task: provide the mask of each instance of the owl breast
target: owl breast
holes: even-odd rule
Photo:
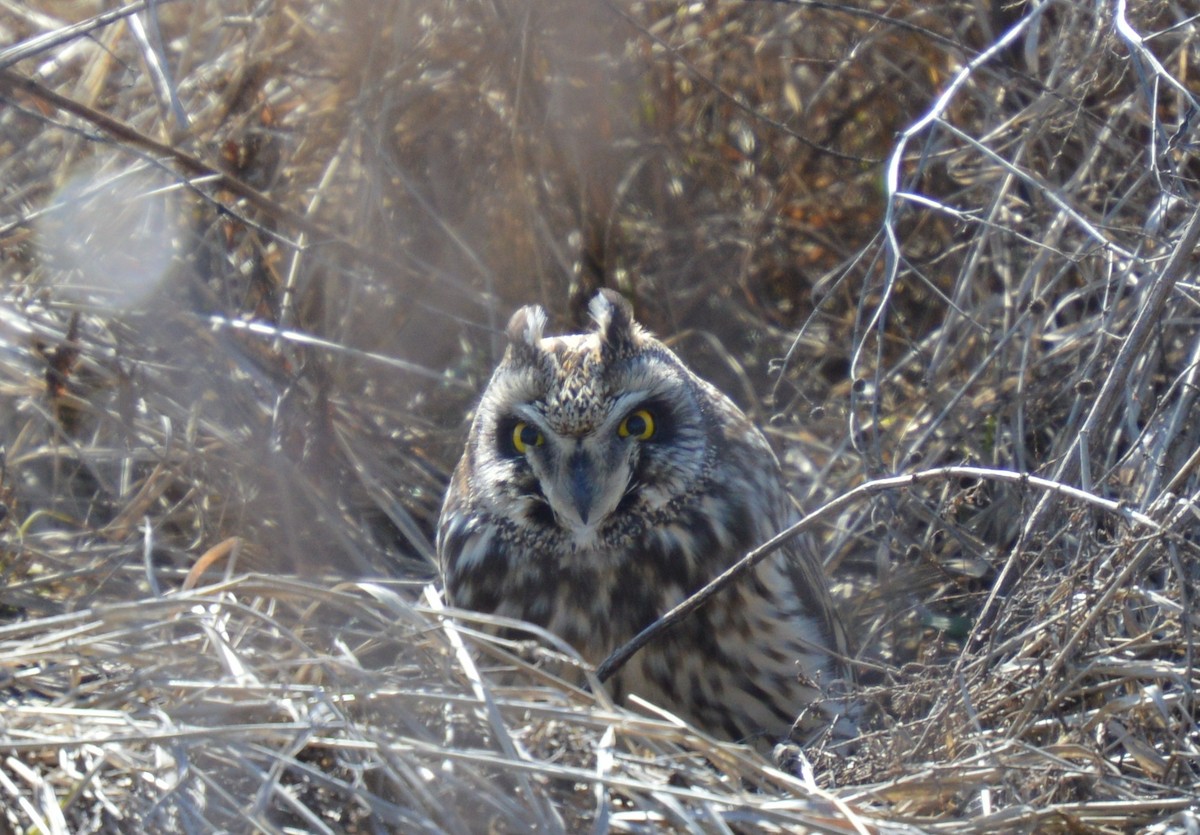
[[[765,438],[730,400],[690,372],[671,351],[636,325],[626,302],[606,290],[592,302],[593,332],[544,338],[545,314],[538,308],[524,308],[509,322],[509,347],[483,395],[462,457],[448,489],[438,530],[438,551],[448,597],[453,605],[531,622],[555,633],[594,665],[797,516],[778,464]],[[616,698],[637,694],[716,734],[733,739],[781,739],[825,723],[841,706],[825,690],[846,673],[837,659],[846,646],[819,566],[810,553],[793,546],[783,549],[635,656],[610,683]]]

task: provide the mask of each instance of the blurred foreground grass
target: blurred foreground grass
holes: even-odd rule
[[[1197,20],[1172,4],[793,3],[779,2],[244,2],[204,0],[113,8],[95,2],[0,4],[0,503],[1,820],[8,831],[801,831],[1190,831],[1200,770],[1195,670],[1197,377]],[[501,347],[499,328],[516,305],[538,301],[568,330],[597,286],[618,287],[685,358],[765,423],[810,510],[874,477],[954,465],[1036,474],[1096,500],[995,477],[939,477],[856,501],[822,535],[848,618],[861,638],[865,698],[876,711],[858,755],[839,760],[813,750],[814,779],[790,758],[786,774],[747,752],[611,706],[559,663],[562,648],[501,642],[439,612],[430,534],[471,406]]]

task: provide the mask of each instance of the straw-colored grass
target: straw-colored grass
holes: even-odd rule
[[[0,2],[0,684],[0,831],[641,832],[1191,831],[1200,825],[1196,637],[1200,331],[1197,47],[1200,21],[1181,4],[773,2],[303,1],[79,3]],[[620,288],[647,324],[764,424],[794,479],[859,645],[864,734],[854,754],[781,749],[777,761],[697,734],[654,705],[613,706],[588,669],[549,635],[501,641],[484,618],[442,608],[430,535],[473,401],[502,347],[501,325],[517,304],[544,303],[562,330],[577,326],[597,286]]]

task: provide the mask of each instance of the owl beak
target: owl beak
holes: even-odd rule
[[[568,460],[568,478],[571,500],[582,524],[587,526],[595,497],[595,476],[593,463],[583,449],[578,449],[573,452]]]

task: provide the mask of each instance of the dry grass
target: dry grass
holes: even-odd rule
[[[1200,229],[1195,61],[1200,22],[1172,3],[983,3],[589,2],[234,2],[135,4],[99,17],[103,3],[0,3],[0,440],[3,444],[0,614],[0,831],[1088,831],[1192,831],[1200,773],[1196,659],[1200,424],[1193,418],[1200,351],[1194,254]],[[749,752],[608,704],[564,647],[490,639],[478,618],[447,619],[434,592],[430,532],[467,413],[500,348],[499,326],[518,303],[543,302],[567,329],[598,285],[625,291],[644,320],[769,427],[807,509],[821,508],[829,564],[861,644],[863,691],[873,715],[853,757],[791,751],[780,769]]]

